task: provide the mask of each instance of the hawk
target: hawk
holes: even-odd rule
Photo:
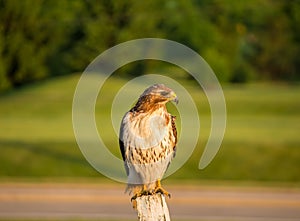
[[[177,136],[177,132],[175,122],[175,117],[168,113],[166,106],[166,102],[173,101],[178,103],[178,99],[174,91],[162,84],[154,84],[146,89],[140,96],[135,106],[128,111],[123,117],[120,128],[119,141],[120,149],[128,179],[127,191],[133,195],[131,199],[133,200],[142,195],[149,195],[159,193],[170,196],[168,192],[162,188],[160,182],[176,152]]]

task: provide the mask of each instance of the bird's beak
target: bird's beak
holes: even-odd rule
[[[173,92],[171,94],[171,100],[176,103],[177,106],[179,101],[177,95]]]
[[[177,106],[179,101],[179,100],[176,96],[172,101],[176,103]]]

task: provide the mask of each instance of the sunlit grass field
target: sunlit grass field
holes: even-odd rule
[[[169,177],[168,180],[197,181],[208,180],[257,181],[281,183],[300,183],[300,85],[273,84],[223,85],[227,108],[227,127],[225,136],[220,150],[210,165],[203,170],[198,169],[199,161],[209,135],[210,127],[210,113],[207,100],[200,87],[190,83],[184,82],[188,90],[196,102],[198,108],[201,124],[201,132],[198,144],[191,157],[183,167]],[[32,178],[36,179],[51,178],[93,178],[102,176],[88,164],[79,149],[74,137],[72,125],[72,99],[80,74],[50,80],[28,87],[0,95],[0,179]],[[118,90],[125,84],[126,80],[111,78],[102,89],[96,107],[96,117],[98,130],[103,135],[103,139],[113,154],[120,157],[117,136],[110,122],[111,108],[112,101]],[[174,114],[178,114],[173,105],[169,105]],[[136,90],[137,98],[142,91]],[[186,148],[181,146],[177,148]]]

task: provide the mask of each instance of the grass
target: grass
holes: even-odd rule
[[[208,167],[203,170],[198,170],[198,163],[209,134],[210,118],[210,112],[206,98],[200,89],[191,84],[183,82],[195,100],[199,111],[201,123],[201,134],[197,147],[191,157],[183,167],[169,177],[168,180],[226,180],[279,182],[298,183],[300,179],[300,101],[300,85],[264,84],[236,85],[223,85],[227,106],[227,130],[220,150],[216,157]],[[5,94],[0,96],[0,177],[11,179],[18,177],[30,178],[65,177],[101,177],[87,162],[80,151],[75,140],[72,127],[72,101],[79,75],[72,75],[51,80]],[[125,80],[112,78],[105,85],[98,98],[96,108],[96,117],[98,130],[114,155],[120,157],[117,137],[110,120],[110,114],[111,102],[117,92],[126,82]],[[178,115],[171,104],[172,112]],[[184,147],[177,147],[184,151]],[[134,92],[138,96],[138,92]]]

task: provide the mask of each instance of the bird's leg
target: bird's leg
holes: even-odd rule
[[[161,185],[160,179],[159,178],[156,182],[156,186],[153,192],[155,195],[155,193],[159,193],[164,194],[164,195],[169,197],[169,198],[171,197],[170,193],[167,192]]]
[[[131,199],[131,201],[136,200],[136,198],[137,198],[144,195],[149,195],[151,194],[149,190],[147,190],[147,185],[145,184],[143,184],[142,188],[136,191],[134,191],[135,193]]]

